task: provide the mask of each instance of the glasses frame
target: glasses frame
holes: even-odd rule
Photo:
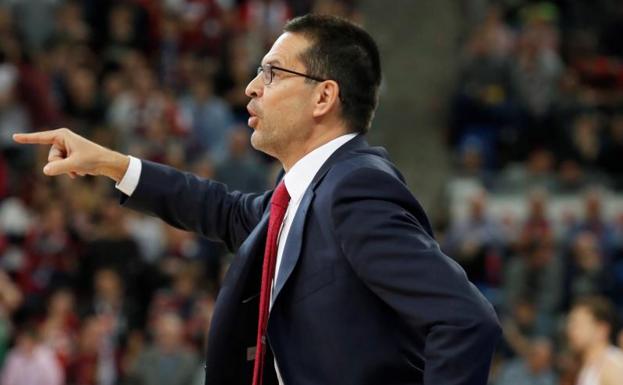
[[[268,85],[272,83],[274,78],[274,74],[273,70],[277,70],[281,71],[295,75],[304,77],[308,79],[320,82],[326,81],[327,79],[320,78],[303,73],[288,69],[272,65],[273,64],[266,64],[258,66],[256,76],[260,75],[262,73],[269,73],[269,82],[266,81],[265,75],[261,75],[265,85]]]

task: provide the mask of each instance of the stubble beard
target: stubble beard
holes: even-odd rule
[[[291,153],[296,147],[296,143],[303,143],[304,130],[299,127],[292,121],[282,119],[278,125],[269,124],[265,121],[261,122],[265,124],[260,128],[254,130],[251,136],[251,143],[252,147],[282,162],[292,155]]]
[[[276,149],[279,147],[278,128],[265,126],[264,128],[254,130],[251,136],[251,144],[253,148],[264,153],[273,157],[277,157]]]

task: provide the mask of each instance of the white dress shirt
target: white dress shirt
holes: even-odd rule
[[[284,175],[284,182],[290,196],[290,201],[282,225],[278,239],[278,248],[273,287],[279,272],[280,265],[282,260],[283,252],[290,229],[302,198],[305,192],[316,174],[331,155],[339,148],[357,135],[357,133],[350,133],[334,139],[324,144],[307,154],[293,165],[291,169]],[[130,156],[130,161],[128,169],[120,182],[115,187],[127,195],[131,196],[138,184],[141,172],[141,160]],[[275,367],[280,385],[284,385],[279,371],[275,359]],[[272,288],[270,306],[272,307]]]

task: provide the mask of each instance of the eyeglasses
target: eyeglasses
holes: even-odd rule
[[[275,66],[268,64],[260,65],[257,69],[257,75],[255,76],[262,74],[262,78],[265,85],[271,84],[274,77],[274,70],[277,70],[304,77],[316,81],[321,82],[327,80],[324,79],[295,71]]]

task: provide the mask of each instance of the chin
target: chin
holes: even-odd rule
[[[266,152],[266,143],[264,143],[264,139],[262,133],[261,133],[256,130],[254,130],[251,136],[250,140],[251,146],[255,149],[259,151]]]
[[[258,145],[261,140],[257,138],[259,134],[256,129],[254,129],[252,135],[251,133],[250,142],[252,147],[257,150],[261,151],[261,147],[260,149]]]
[[[262,152],[271,156],[275,157],[275,154],[272,150],[273,147],[265,135],[261,132],[257,130],[254,130],[251,136],[250,142],[252,147],[256,150]]]

